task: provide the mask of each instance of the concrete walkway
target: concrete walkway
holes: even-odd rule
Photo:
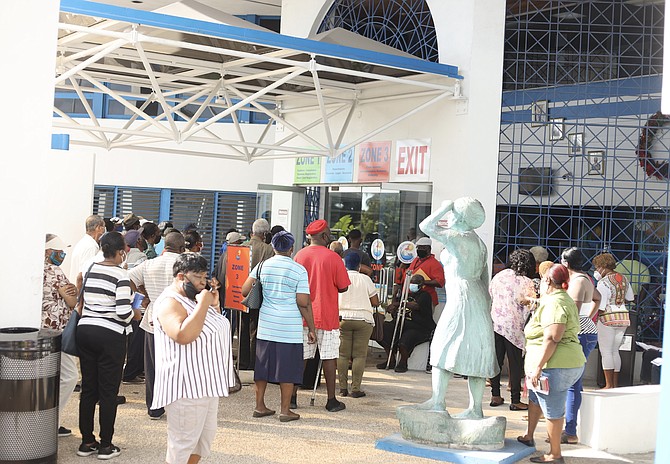
[[[310,406],[311,390],[300,390],[298,397],[300,420],[288,423],[280,423],[277,415],[258,419],[252,418],[254,403],[253,385],[244,387],[241,392],[221,400],[219,412],[219,430],[213,446],[212,455],[201,462],[247,464],[278,464],[309,463],[322,464],[359,463],[363,464],[382,463],[430,463],[435,461],[385,452],[374,448],[375,440],[399,431],[395,410],[396,406],[423,401],[430,396],[431,376],[423,372],[408,372],[403,374],[377,370],[373,365],[380,360],[371,355],[363,383],[367,396],[359,399],[342,398],[348,409],[337,413],[330,413],[325,410],[326,395],[324,383],[317,391],[315,406]],[[121,393],[127,397],[127,403],[119,406],[114,443],[122,449],[122,454],[113,462],[128,463],[164,463],[166,440],[166,419],[154,421],[147,416],[144,401],[144,384],[136,385],[122,385]],[[81,441],[77,426],[79,395],[75,392],[65,410],[61,424],[73,430],[73,436],[59,439],[59,463],[73,463],[98,462],[94,456],[83,458],[74,454]],[[569,464],[632,463],[653,464],[654,454],[614,456],[577,445],[564,445],[563,450]],[[495,409],[488,406],[489,390],[485,394],[485,415],[506,415],[508,422],[506,437],[515,438],[525,430],[524,412],[511,412],[506,404]],[[467,379],[454,379],[449,386],[448,411],[457,413],[467,406]],[[279,387],[269,385],[265,403],[272,409],[279,408]],[[546,432],[544,422],[540,422],[536,436],[539,451],[547,449],[548,445],[543,442]],[[509,402],[509,393],[504,396]]]

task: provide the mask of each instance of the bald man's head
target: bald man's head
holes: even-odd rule
[[[165,249],[170,252],[177,253],[183,253],[185,250],[185,240],[183,235],[178,231],[174,231],[168,233],[165,237]]]

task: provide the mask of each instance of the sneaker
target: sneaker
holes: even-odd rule
[[[79,456],[84,457],[89,456],[98,452],[99,444],[98,442],[95,442],[91,444],[87,444],[83,443],[80,445],[76,454]]]
[[[72,435],[72,431],[62,426],[61,425],[58,429],[58,436],[61,437],[65,437],[70,436]]]
[[[150,419],[153,420],[160,420],[165,414],[165,410],[161,408],[160,410],[153,410],[148,413]]]
[[[112,459],[118,456],[121,452],[120,448],[112,444],[107,447],[99,447],[98,454],[97,458],[101,460],[107,460]]]
[[[292,395],[290,399],[290,404],[289,408],[292,409],[297,409],[297,395]]]
[[[383,370],[387,369],[387,363],[385,360],[384,362],[377,364],[376,367],[377,369],[381,369]],[[389,370],[390,369],[394,369],[396,365],[394,361],[388,365]]]
[[[141,376],[135,376],[135,377],[128,379],[123,379],[123,383],[126,384],[141,384],[145,382],[145,379],[140,377]]]
[[[325,407],[329,412],[337,412],[345,409],[346,408],[345,404],[339,401],[335,398],[332,398],[327,401],[327,403]]]
[[[408,371],[408,369],[407,364],[397,364],[394,369],[395,372],[398,373],[404,373]]]

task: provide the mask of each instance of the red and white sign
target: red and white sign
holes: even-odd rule
[[[392,164],[391,181],[402,182],[429,181],[430,175],[430,139],[412,139],[408,140],[400,140],[396,142],[395,156]]]

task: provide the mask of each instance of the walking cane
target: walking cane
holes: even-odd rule
[[[399,340],[403,330],[405,318],[407,301],[409,292],[409,286],[412,274],[412,270],[408,270],[404,281],[401,294],[399,310],[396,315],[396,321],[389,351],[389,355],[387,360],[386,369],[387,371],[389,368],[391,359],[393,355],[396,339],[396,335]],[[400,332],[398,332],[398,327],[400,323]]]
[[[317,370],[317,372],[315,378],[312,395],[310,401],[310,406],[314,406],[315,402],[315,400],[316,390],[320,379],[322,366],[322,361],[320,357],[319,359]]]

